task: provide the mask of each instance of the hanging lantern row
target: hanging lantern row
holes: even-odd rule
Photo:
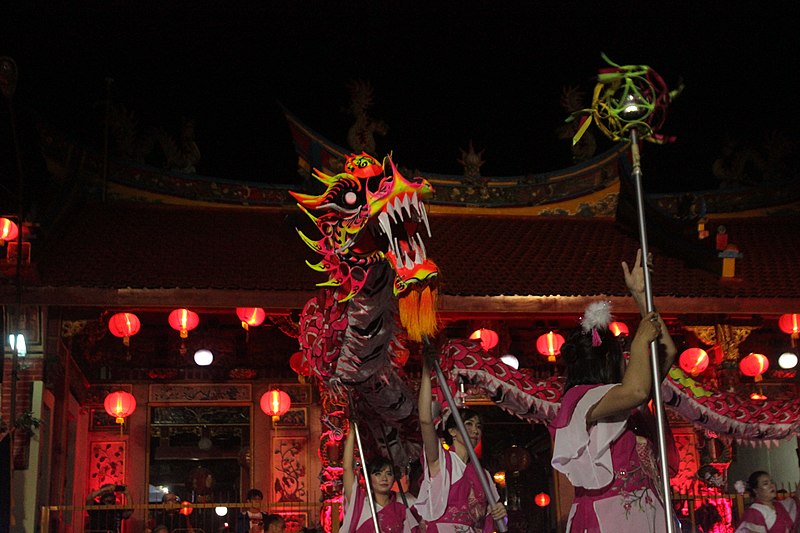
[[[114,336],[123,338],[123,343],[128,346],[130,337],[135,335],[140,329],[141,324],[135,313],[122,312],[112,315],[108,323],[108,329]],[[169,315],[168,320],[171,327],[180,333],[180,337],[184,339],[188,337],[188,332],[196,328],[200,321],[198,314],[186,308],[174,309]],[[251,326],[259,326],[265,321],[266,314],[263,308],[237,308],[236,313],[242,323],[242,327],[246,330]],[[3,241],[4,229],[2,221],[7,219],[0,219],[0,241]],[[8,240],[13,239],[17,233],[8,233]]]
[[[8,218],[2,217],[0,220],[0,246],[6,241],[14,241],[18,236],[18,227],[16,223]]]
[[[499,338],[498,334],[493,330],[485,328],[480,328],[472,333],[469,338],[472,340],[480,340],[482,348],[486,351],[490,350],[498,344]]]

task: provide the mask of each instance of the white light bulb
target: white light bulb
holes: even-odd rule
[[[214,358],[212,352],[206,349],[201,349],[196,351],[194,355],[194,359],[195,363],[199,366],[207,366],[212,363]]]
[[[25,338],[23,334],[9,334],[8,341],[9,341],[9,345],[12,351],[14,350],[16,345],[17,355],[21,357],[25,357],[27,353],[27,348]]]
[[[779,366],[783,369],[791,369],[796,367],[798,363],[798,359],[797,355],[791,352],[786,352],[781,355],[778,360]]]
[[[502,356],[501,355],[500,360],[507,365],[515,369],[519,369],[519,362],[516,356],[512,354],[506,354]]]
[[[221,506],[217,506],[219,507],[215,507],[215,512],[219,517],[225,516],[228,512],[228,511],[227,507]]]

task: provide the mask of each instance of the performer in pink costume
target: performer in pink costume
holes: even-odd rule
[[[432,413],[431,366],[424,355],[419,396],[419,413],[421,430],[423,438],[423,461],[424,475],[415,507],[425,525],[427,533],[473,533],[494,531],[494,520],[504,519],[507,513],[499,498],[491,476],[484,468],[481,474],[487,476],[492,498],[496,503],[490,507],[475,468],[470,463],[466,446],[475,447],[480,441],[482,435],[480,419],[476,412],[466,409],[459,411],[471,441],[465,443],[454,422],[454,417],[450,416],[445,427],[445,440],[451,449],[444,450],[436,433]]]
[[[657,338],[664,350],[662,380],[673,363],[676,349],[664,323],[655,312],[644,317],[631,344],[630,359],[626,369],[619,341],[607,328],[611,318],[608,302],[597,302],[588,307],[579,327],[562,346],[561,353],[567,365],[567,380],[559,412],[550,429],[555,437],[552,466],[566,475],[576,490],[567,526],[567,532],[605,532],[634,531],[638,533],[666,531],[664,502],[659,494],[658,469],[653,443],[655,439],[651,415],[644,406],[650,398],[652,379],[649,344]],[[626,283],[643,315],[645,303],[643,274],[640,251],[632,271],[622,262]]]
[[[755,501],[744,511],[741,522],[734,533],[792,533],[796,531],[798,517],[796,496],[776,501],[776,486],[767,471],[756,471],[751,474],[746,487]]]
[[[369,462],[366,469],[368,473],[375,504],[375,509],[381,533],[418,533],[418,523],[408,507],[397,499],[397,494],[392,489],[395,479],[392,463],[387,458],[379,457]],[[346,438],[343,461],[344,520],[341,530],[347,533],[374,533],[375,530],[365,488],[359,486],[353,465],[355,433],[351,427]]]

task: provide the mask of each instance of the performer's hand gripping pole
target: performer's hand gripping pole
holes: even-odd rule
[[[379,524],[376,513],[370,477],[367,468],[367,464],[365,460],[358,424],[351,415],[351,431],[354,431],[362,470],[365,480],[365,485],[367,493],[367,500],[369,504],[370,512],[372,519],[375,533],[381,533]],[[353,414],[352,403],[351,403],[350,409]],[[357,521],[359,517],[353,517],[353,519]]]
[[[667,456],[666,436],[666,425],[660,387],[661,379],[658,354],[658,343],[656,339],[650,343],[650,353],[654,395],[653,399],[656,417],[661,480],[661,489],[665,511],[667,533],[673,533],[671,490]],[[632,176],[634,177],[641,253],[644,259],[644,266],[643,270],[644,278],[646,305],[646,313],[654,312],[654,303],[649,269],[647,265],[649,256],[644,208],[641,163],[640,157],[638,133],[636,128],[631,128],[630,133],[632,164]]]
[[[441,389],[449,406],[458,430],[461,435],[468,453],[471,464],[476,470],[477,475],[487,499],[489,507],[493,507],[497,502],[494,498],[490,488],[489,481],[485,474],[478,458],[473,448],[469,443],[471,442],[465,426],[441,368],[437,358],[433,357],[433,366]],[[507,530],[505,520],[499,519],[495,521],[496,530],[500,533],[506,533]],[[423,354],[423,358],[427,355]]]

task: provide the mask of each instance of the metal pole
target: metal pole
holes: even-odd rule
[[[393,466],[393,473],[395,463],[391,449],[388,442],[388,436],[382,423],[381,426],[381,433],[385,443],[388,457]],[[408,508],[409,504],[404,490],[400,479],[399,477],[396,481],[398,487],[398,491],[405,507]]]
[[[660,387],[661,377],[659,366],[657,341],[653,340],[650,345],[650,353],[652,374],[654,386],[653,400],[656,414],[658,447],[660,464],[661,486],[664,501],[666,528],[667,533],[673,533],[671,491],[666,446],[666,425]],[[632,174],[635,184],[639,234],[644,265],[643,269],[646,301],[646,313],[654,312],[654,306],[650,273],[647,267],[647,260],[649,256],[644,208],[641,165],[639,147],[638,132],[636,128],[631,128],[630,133],[632,164]]]
[[[373,522],[375,533],[381,533],[375,509],[375,503],[373,499],[373,494],[369,475],[367,471],[367,467],[363,452],[361,440],[357,422],[352,419],[351,423],[355,436],[358,447],[359,455],[365,480],[365,484],[370,511]],[[358,517],[354,517],[355,520],[358,521]]]
[[[488,502],[489,506],[494,506],[497,502],[493,497],[488,480],[485,475],[478,458],[473,448],[469,445],[470,441],[467,431],[456,404],[450,391],[441,368],[437,359],[433,359],[434,367],[440,387],[451,410],[451,414],[454,418],[457,428],[461,435],[468,453],[471,464],[475,468]],[[498,532],[503,533],[507,532],[506,523],[502,520],[495,520],[496,528]]]

